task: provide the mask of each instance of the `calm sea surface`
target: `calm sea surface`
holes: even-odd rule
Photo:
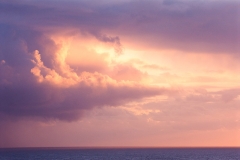
[[[27,149],[26,147],[21,149],[0,149],[0,160],[240,160],[240,148],[160,148],[132,149],[134,148],[128,149],[72,149],[66,148],[68,149],[59,148],[55,149],[51,148],[32,148]]]

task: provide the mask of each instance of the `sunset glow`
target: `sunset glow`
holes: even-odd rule
[[[140,1],[136,0],[120,1],[87,1],[83,0],[75,1],[33,1],[26,0],[16,1],[0,1],[0,130],[0,147],[49,147],[98,146],[102,147],[115,146],[156,147],[231,146],[240,146],[240,2],[232,0],[201,1],[185,0],[162,0]]]

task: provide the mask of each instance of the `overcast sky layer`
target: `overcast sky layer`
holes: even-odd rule
[[[17,1],[0,1],[0,147],[50,147],[83,146],[160,146],[240,146],[240,140],[240,14],[240,2],[236,0],[212,0],[208,1],[202,0],[147,0],[101,1],[74,0],[48,1],[27,0]]]

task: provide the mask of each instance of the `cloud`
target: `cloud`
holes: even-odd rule
[[[11,117],[36,117],[49,119],[74,120],[80,118],[84,111],[97,107],[108,106],[116,106],[142,98],[162,94],[164,89],[137,83],[146,75],[131,65],[115,65],[112,73],[100,73],[100,69],[88,70],[83,69],[78,73],[75,68],[66,63],[66,54],[60,50],[64,47],[55,42],[52,36],[64,33],[69,36],[73,36],[77,34],[91,35],[99,41],[110,45],[119,56],[122,52],[124,44],[122,37],[129,37],[132,43],[138,43],[139,47],[146,46],[155,47],[163,49],[173,49],[185,51],[198,52],[224,53],[236,55],[239,51],[239,3],[235,1],[222,2],[216,1],[212,2],[176,1],[125,1],[117,3],[95,3],[88,1],[59,1],[57,6],[55,1],[18,1],[1,1],[0,6],[0,66],[0,102],[0,112]],[[146,68],[159,68],[155,65],[145,65]]]
[[[230,102],[235,100],[239,100],[240,94],[240,89],[238,88],[233,88],[235,89],[230,89],[222,91],[219,91],[218,94],[221,94],[221,100],[223,100],[225,102]]]
[[[128,80],[132,81],[136,81],[137,82],[142,80],[148,76],[147,74],[142,72],[130,64],[126,64],[128,63],[124,64],[118,64],[114,66],[111,76],[112,77],[117,80],[119,81],[123,80],[128,81]]]
[[[114,37],[109,36],[98,33],[93,33],[95,32],[91,33],[99,40],[103,42],[112,43],[114,48],[116,54],[117,53],[118,55],[122,54],[122,49],[123,51],[122,46],[120,40],[120,38],[118,36]]]
[[[240,49],[238,45],[240,41],[239,2],[231,0],[229,1],[168,1],[124,1],[117,3],[106,2],[102,4],[85,1],[60,1],[57,6],[54,1],[50,2],[42,1],[27,1],[15,2],[9,1],[5,2],[1,2],[1,12],[3,16],[0,17],[2,23],[12,24],[53,32],[60,29],[76,29],[79,31],[91,34],[101,41],[108,43],[112,43],[115,50],[119,55],[122,51],[122,42],[120,43],[121,36],[127,37],[131,39],[132,43],[136,43],[140,46],[146,46],[163,49],[170,49],[181,50],[186,52],[217,53],[235,54],[239,53]]]
[[[127,12],[129,16],[125,20],[120,29],[122,34],[127,37],[138,46],[144,46],[150,48],[177,50],[186,52],[203,53],[216,53],[235,54],[239,53],[239,32],[239,2],[233,1],[224,2],[222,1],[207,2],[185,1],[175,1],[166,5],[161,3],[160,1],[154,1],[148,2],[142,1],[140,2],[134,1],[127,7],[125,6],[121,8],[123,12]]]
[[[1,92],[0,97],[1,101],[0,112],[15,117],[38,117],[46,119],[56,119],[72,121],[80,118],[84,111],[97,107],[110,106],[117,106],[127,102],[148,96],[153,96],[159,94],[163,91],[159,88],[149,87],[136,83],[118,82],[105,75],[96,72],[94,73],[84,72],[79,75],[72,71],[66,70],[61,74],[52,69],[46,67],[41,60],[39,54],[36,50],[34,54],[35,58],[33,61],[36,65],[30,70],[32,74],[22,80],[13,82],[9,81],[0,85]],[[31,84],[24,81],[25,79],[31,79]]]
[[[5,39],[4,44],[3,43],[0,50],[1,60],[0,87],[0,113],[6,117],[18,119],[25,118],[34,118],[50,120],[55,119],[71,121],[81,118],[85,111],[98,107],[109,106],[118,106],[130,101],[140,99],[145,97],[157,95],[162,93],[163,89],[156,87],[147,86],[140,83],[128,81],[128,80],[119,82],[109,77],[108,75],[97,72],[87,72],[85,71],[78,73],[65,62],[66,54],[62,53],[61,47],[52,40],[45,34],[41,32],[28,29],[20,29],[17,27],[12,26],[8,27],[2,26],[1,40]]]

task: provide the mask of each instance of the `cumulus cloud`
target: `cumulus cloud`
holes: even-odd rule
[[[36,50],[34,54],[35,59],[33,61],[35,66],[27,71],[33,74],[28,77],[24,77],[23,80],[13,81],[8,81],[8,83],[1,83],[1,89],[0,100],[1,98],[0,112],[11,116],[20,117],[38,117],[48,119],[73,120],[80,118],[84,111],[95,107],[110,106],[117,106],[125,103],[129,101],[134,100],[148,96],[153,96],[159,94],[163,91],[159,88],[149,87],[136,83],[118,82],[105,75],[96,72],[94,73],[84,72],[79,75],[72,71],[71,70],[65,71],[61,74],[57,72],[53,69],[47,68],[41,60],[40,55]],[[25,79],[31,79],[31,84],[24,81]],[[4,82],[4,78],[0,80]]]
[[[123,44],[121,36],[126,37],[130,37],[133,43],[148,44],[152,47],[158,47],[166,49],[176,49],[185,51],[200,52],[223,52],[229,54],[234,54],[239,53],[239,2],[233,1],[223,2],[217,1],[211,2],[163,1],[125,1],[117,3],[104,3],[103,5],[87,1],[59,1],[57,6],[55,1],[1,1],[0,4],[0,78],[0,113],[14,117],[37,117],[49,119],[74,120],[78,119],[85,111],[95,107],[110,106],[117,106],[133,100],[150,96],[154,96],[162,93],[163,89],[156,87],[147,86],[138,82],[145,74],[130,65],[117,65],[114,69],[115,73],[109,75],[97,72],[92,72],[82,71],[78,73],[66,63],[66,57],[65,53],[60,52],[62,46],[56,43],[51,37],[54,34],[70,31],[69,34],[81,33],[82,34],[90,34],[99,41],[111,45],[119,56],[123,49]],[[144,66],[146,67],[157,68],[157,66]],[[136,81],[131,82],[127,80]]]
[[[0,101],[0,113],[11,118],[27,118],[25,117],[44,119],[57,119],[70,121],[80,119],[85,110],[86,111],[96,107],[111,106],[117,106],[127,102],[148,96],[153,96],[161,93],[163,90],[159,88],[147,86],[136,82],[124,81],[119,82],[111,78],[107,75],[102,74],[98,72],[86,72],[76,73],[65,61],[66,55],[61,52],[61,47],[56,44],[48,37],[41,32],[30,30],[23,30],[16,28],[18,27],[11,26],[11,28],[3,27],[1,36],[2,39],[7,38],[0,50],[1,63],[0,82]],[[12,33],[12,35],[4,35],[7,33]]]

